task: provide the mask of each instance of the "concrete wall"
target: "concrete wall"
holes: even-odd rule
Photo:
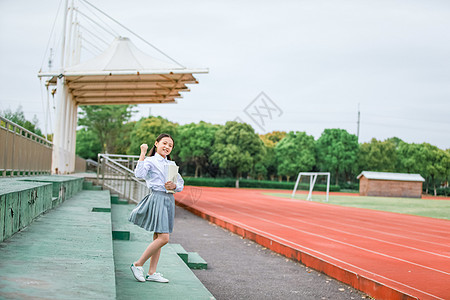
[[[361,176],[360,181],[360,196],[374,196],[397,197],[421,198],[422,192],[422,182],[401,181],[387,180],[378,180],[368,179],[364,176]]]

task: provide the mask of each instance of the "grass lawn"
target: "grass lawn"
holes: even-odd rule
[[[351,196],[329,195],[329,204],[361,208],[400,213],[421,216],[450,220],[450,200],[431,200],[411,198],[378,197],[362,196]],[[318,195],[313,193],[312,200],[316,202],[325,202],[325,195]],[[290,198],[291,194],[273,193],[264,193],[268,195],[280,197]],[[301,193],[303,194],[297,193],[295,197],[297,199],[306,200],[307,194]]]

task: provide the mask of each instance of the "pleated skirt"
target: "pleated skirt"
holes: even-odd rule
[[[151,190],[151,192],[143,198],[133,210],[129,217],[129,221],[145,229],[145,230],[157,233],[172,233],[173,229],[175,209],[174,195],[164,192]]]

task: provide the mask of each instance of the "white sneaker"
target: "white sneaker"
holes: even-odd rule
[[[145,279],[148,281],[152,281],[164,283],[168,283],[169,281],[168,279],[164,278],[162,274],[158,273],[155,273],[151,275],[147,274]]]
[[[130,268],[131,268],[132,272],[134,276],[137,281],[144,282],[146,281],[144,275],[144,270],[142,266],[135,266],[134,263],[133,263]]]

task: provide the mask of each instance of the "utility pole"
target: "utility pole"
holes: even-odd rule
[[[358,103],[358,112],[357,127],[357,138],[359,144],[360,127],[360,103]]]

